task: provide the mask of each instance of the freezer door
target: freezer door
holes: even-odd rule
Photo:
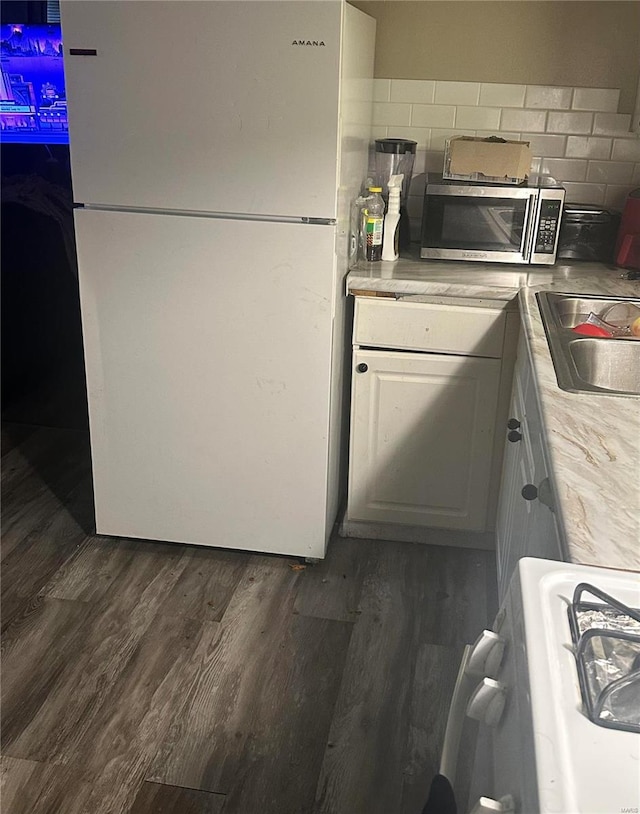
[[[342,6],[339,0],[264,2],[146,0],[70,0],[61,4],[62,12],[74,195],[76,202],[144,208],[303,217],[330,218],[336,217],[340,45]]]
[[[83,327],[87,373],[97,529],[98,533],[322,558],[328,533],[326,515],[334,227],[230,221],[209,218],[76,210],[76,220]]]

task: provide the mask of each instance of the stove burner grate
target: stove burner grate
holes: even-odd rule
[[[640,610],[628,607],[591,584],[581,583],[576,586],[568,613],[583,704],[589,719],[599,726],[640,733]],[[590,594],[602,602],[583,601],[583,594]]]

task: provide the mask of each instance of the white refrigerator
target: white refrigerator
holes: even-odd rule
[[[345,276],[348,262],[349,207],[367,170],[375,21],[340,0],[168,0],[70,0],[61,4],[69,113],[74,209],[86,367],[97,533],[322,559],[341,499],[344,435]]]

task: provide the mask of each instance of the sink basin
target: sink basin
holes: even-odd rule
[[[591,312],[601,315],[614,305],[620,302],[631,302],[635,304],[634,301],[616,298],[598,297],[586,297],[559,295],[549,291],[552,295],[550,301],[551,309],[560,327],[570,329],[586,321]]]
[[[569,342],[570,354],[580,379],[590,385],[609,391],[627,394],[640,394],[640,342],[632,340],[613,340],[589,338],[584,338]]]
[[[570,329],[585,321],[590,312],[601,315],[613,306],[619,303],[640,307],[640,299],[599,296],[586,296],[553,292],[538,292],[537,298],[559,386],[569,392],[640,397],[640,341],[629,338],[596,338],[577,335]],[[615,311],[625,311],[622,306]]]

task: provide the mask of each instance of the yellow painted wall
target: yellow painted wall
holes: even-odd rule
[[[353,4],[378,20],[375,77],[389,78],[475,81],[564,86],[621,88],[619,113],[633,113],[640,70],[640,2],[636,0],[412,0],[350,0]]]

